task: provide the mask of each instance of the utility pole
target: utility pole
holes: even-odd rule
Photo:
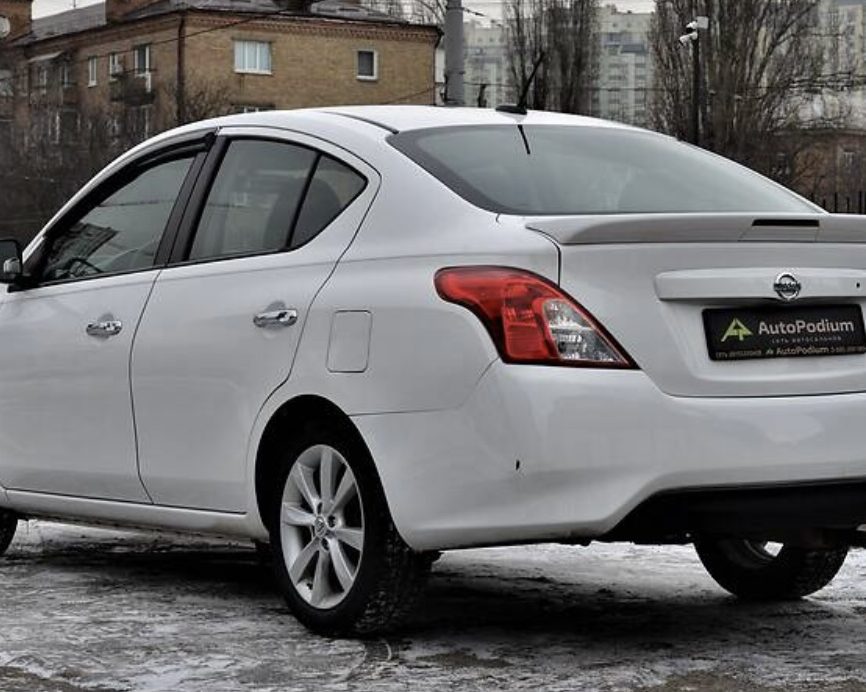
[[[679,37],[679,42],[684,46],[691,46],[693,63],[691,113],[690,121],[690,139],[693,144],[700,146],[701,79],[700,44],[700,31],[706,31],[709,27],[709,18],[705,16],[698,16],[686,25],[687,33]]]
[[[700,42],[699,37],[692,41],[693,72],[692,87],[693,96],[691,106],[691,131],[692,135],[691,139],[693,144],[700,146],[700,92],[701,88],[700,69]],[[698,36],[696,29],[695,31],[696,36]]]
[[[445,102],[447,106],[464,106],[464,52],[463,11],[462,0],[447,0],[445,20],[445,81],[446,85]]]

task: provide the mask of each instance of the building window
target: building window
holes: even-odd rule
[[[133,50],[134,62],[134,68],[136,75],[144,75],[151,72],[151,45],[149,44],[135,46]]]
[[[357,53],[357,79],[362,80],[378,80],[378,56],[376,51],[372,50],[359,50]]]
[[[35,72],[34,81],[36,91],[44,92],[47,90],[48,78],[48,68],[43,64],[35,66]]]
[[[119,53],[109,53],[109,77],[111,81],[115,81],[119,75],[123,72],[123,67],[121,57]]]
[[[63,63],[60,67],[60,79],[61,87],[65,89],[73,86],[72,73],[72,66],[68,63]]]
[[[239,113],[253,113],[274,110],[274,105],[247,105],[239,104],[236,108]]]
[[[97,77],[98,61],[97,57],[90,57],[88,60],[88,86],[92,87],[97,85]]]
[[[128,128],[133,136],[138,140],[150,138],[152,131],[152,106],[147,105],[136,108],[130,110],[128,114]]]
[[[51,143],[56,144],[60,144],[61,138],[61,121],[59,112],[55,112],[52,116],[49,117],[49,135]]]
[[[14,76],[12,70],[0,69],[0,97],[10,97],[14,95]]]
[[[80,123],[79,114],[77,110],[73,109],[63,109],[60,113],[60,135],[61,141],[69,141],[77,136]]]
[[[236,40],[234,44],[234,70],[238,73],[272,74],[271,60],[271,44],[268,42]]]

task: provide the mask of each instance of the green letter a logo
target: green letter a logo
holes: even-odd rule
[[[744,338],[751,336],[752,332],[738,319],[734,318],[724,334],[721,340],[723,343],[730,338],[737,338],[740,342],[744,340]]]

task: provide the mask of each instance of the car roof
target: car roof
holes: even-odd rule
[[[518,124],[531,125],[536,124],[628,128],[628,126],[599,119],[568,114],[542,111],[528,111],[526,115],[515,114],[486,108],[468,108],[404,105],[391,105],[377,106],[361,106],[322,108],[315,110],[322,113],[334,113],[376,124],[386,129],[399,132],[434,127],[509,124]]]
[[[342,121],[344,125],[366,123],[369,128],[357,128],[359,134],[377,137],[391,133],[438,127],[521,124],[526,125],[559,125],[614,128],[633,130],[639,129],[624,124],[583,116],[542,111],[528,111],[525,116],[491,109],[404,105],[340,106],[277,111],[265,111],[225,116],[190,124],[162,134],[175,135],[205,127],[217,128],[240,126],[266,126],[305,130]]]
[[[646,132],[633,126],[584,116],[543,111],[528,111],[525,115],[510,113],[493,109],[408,105],[372,105],[368,106],[342,106],[263,111],[216,117],[191,123],[163,132],[133,148],[107,167],[99,177],[122,165],[143,152],[155,149],[168,143],[228,128],[272,127],[298,131],[338,143],[364,158],[358,147],[365,143],[377,145],[390,134],[428,128],[489,125],[562,125],[584,127],[599,127]]]

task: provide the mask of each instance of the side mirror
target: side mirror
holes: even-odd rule
[[[18,284],[23,276],[23,265],[22,254],[19,242],[15,239],[0,239],[0,284]]]

